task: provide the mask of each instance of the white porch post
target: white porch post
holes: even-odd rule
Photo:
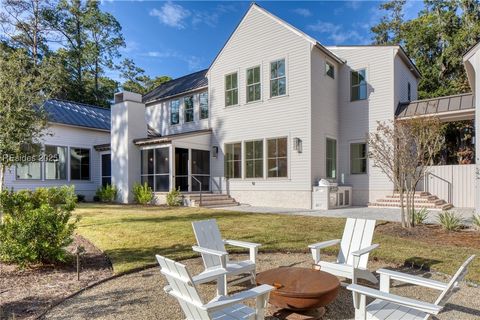
[[[475,212],[480,215],[480,42],[464,55],[464,62],[472,92],[474,94],[475,104],[475,175]]]
[[[145,118],[145,104],[142,103],[142,98],[140,94],[129,92],[120,92],[115,95],[115,103],[111,108],[111,159],[112,185],[116,186],[118,190],[118,196],[117,201],[121,203],[128,203],[132,201],[133,197],[131,191],[135,182],[140,182],[141,166],[141,157],[140,150],[133,142],[134,139],[147,138],[147,124]]]

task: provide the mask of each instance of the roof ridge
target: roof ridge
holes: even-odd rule
[[[70,103],[80,105],[87,107],[99,109],[106,110],[112,110],[109,108],[103,107],[95,105],[85,103],[81,102],[78,102],[70,100],[55,98],[49,98],[51,99],[47,99],[45,102],[53,100],[57,101],[62,102]]]

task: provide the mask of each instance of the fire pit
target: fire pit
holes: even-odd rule
[[[336,277],[328,273],[312,269],[292,267],[282,267],[261,272],[257,275],[256,280],[259,285],[264,284],[268,284],[277,288],[271,292],[269,303],[280,309],[287,309],[295,311],[302,312],[320,308],[317,317],[324,313],[324,307],[336,299],[340,287],[340,283]]]

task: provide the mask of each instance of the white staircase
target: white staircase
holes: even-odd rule
[[[440,199],[436,196],[431,194],[428,192],[416,192],[414,199],[414,206],[419,209],[423,208],[432,209],[443,210],[447,210],[453,208],[453,205],[449,203],[442,199]],[[392,195],[388,195],[383,198],[377,200],[368,204],[368,207],[383,207],[400,208],[400,197],[399,193],[393,193]],[[403,200],[406,201],[406,199]]]
[[[233,198],[226,194],[204,193],[201,194],[201,202],[199,193],[188,193],[183,195],[187,205],[193,207],[209,207],[207,208],[222,207],[237,206],[240,204],[233,199]]]

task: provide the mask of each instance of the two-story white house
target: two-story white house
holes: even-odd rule
[[[350,187],[347,204],[364,205],[392,193],[393,185],[367,157],[366,135],[376,127],[378,121],[395,119],[400,105],[403,109],[416,99],[419,72],[400,46],[345,46],[325,47],[314,39],[254,3],[250,8],[207,70],[200,71],[165,83],[143,96],[128,92],[117,93],[112,110],[111,140],[112,182],[120,191],[120,201],[126,203],[132,200],[131,186],[137,182],[147,182],[155,192],[158,202],[163,202],[166,192],[175,188],[187,193],[196,193],[200,190],[227,195],[242,203],[264,206],[304,208],[312,208],[316,196],[314,187],[323,178]],[[159,133],[155,136],[148,135],[149,127]]]

